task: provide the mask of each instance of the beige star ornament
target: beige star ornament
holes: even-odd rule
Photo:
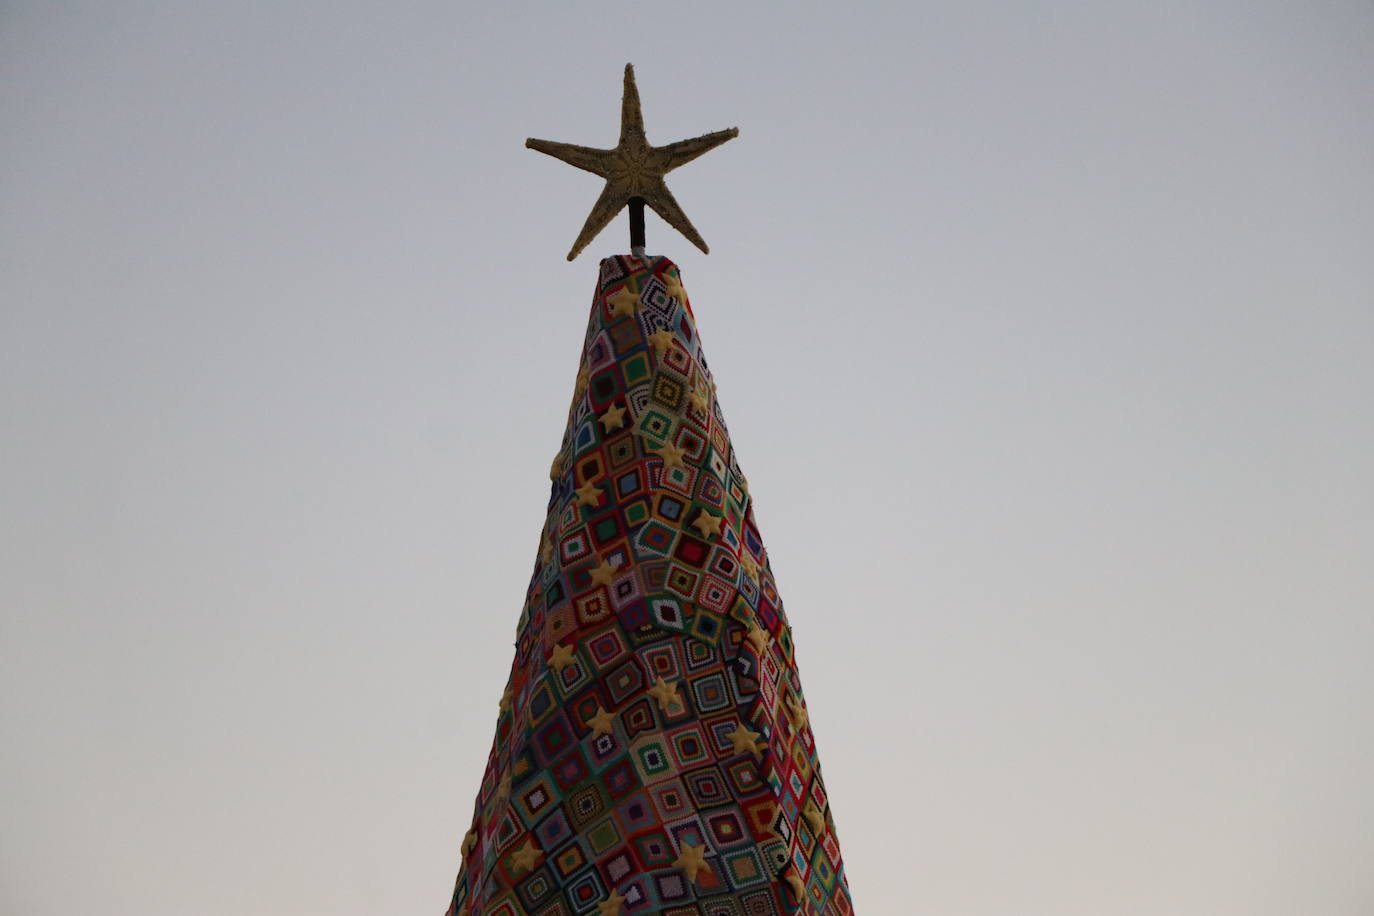
[[[600,501],[602,489],[592,481],[589,481],[575,490],[578,505],[583,505],[595,507]]]
[[[624,427],[626,408],[617,405],[613,405],[597,418],[606,432],[609,432]]]
[[[632,291],[627,288],[622,288],[621,290],[610,296],[608,300],[611,306],[611,317],[633,317],[639,300],[639,294]]]
[[[575,650],[573,646],[562,644],[556,644],[553,649],[549,662],[550,666],[554,669],[556,673],[561,674],[564,668],[573,664],[575,659]]]
[[[741,723],[737,723],[734,731],[727,736],[733,743],[735,753],[748,752],[757,759],[761,759],[762,753],[758,745],[759,733],[753,731]]]
[[[647,336],[648,341],[655,350],[655,354],[661,358],[666,350],[670,348],[677,337],[672,331],[662,328]]]
[[[621,911],[621,907],[627,898],[620,894],[617,890],[612,890],[611,894],[606,900],[602,901],[598,904],[598,916],[620,916]]]
[[[661,710],[668,711],[674,707],[681,707],[681,701],[677,693],[677,688],[675,684],[670,684],[660,676],[647,692],[657,700]]]
[[[594,568],[590,572],[591,581],[593,585],[609,585],[613,580],[619,564],[608,559],[601,562]]]
[[[686,451],[670,442],[663,445],[651,450],[663,460],[665,468],[680,467],[684,467],[683,458]]]
[[[589,719],[588,724],[592,727],[592,737],[612,734],[616,716],[598,705],[596,714]]]
[[[702,510],[692,524],[700,532],[702,537],[709,540],[713,535],[719,535],[724,518]]]
[[[554,157],[606,179],[605,186],[567,256],[572,261],[602,229],[634,198],[640,198],[665,221],[705,253],[709,253],[709,248],[672,195],[664,180],[667,173],[737,136],[738,128],[732,128],[659,147],[650,146],[645,136],[642,111],[632,64],[625,66],[619,143],[614,149],[601,149],[531,138],[526,141],[527,147]]]
[[[689,883],[695,883],[699,872],[707,868],[705,860],[706,850],[704,846],[694,846],[688,842],[684,841],[679,855],[676,860],[672,863],[672,867],[680,869],[686,873]]]
[[[526,839],[525,844],[514,853],[511,858],[512,868],[521,871],[529,871],[538,862],[542,855],[542,851],[536,846],[532,837]]]

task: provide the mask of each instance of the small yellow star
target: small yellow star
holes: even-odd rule
[[[671,866],[680,869],[686,873],[689,883],[695,883],[700,871],[707,868],[705,860],[706,850],[704,846],[694,846],[685,840],[682,845],[680,854]]]
[[[560,451],[553,460],[550,469],[550,480],[556,480],[562,475],[563,461],[563,453]]]
[[[680,467],[684,467],[683,458],[686,451],[670,442],[663,445],[651,450],[663,460],[665,468]]]
[[[685,290],[681,283],[680,277],[674,276],[665,277],[668,295],[675,298],[681,302],[685,302],[687,297]]]
[[[497,798],[508,798],[510,793],[512,782],[510,774],[506,772],[498,782],[497,793]]]
[[[750,579],[757,579],[759,575],[759,565],[748,552],[747,549],[741,552],[740,563]]]
[[[689,396],[690,401],[695,409],[700,412],[706,412],[709,404],[709,397],[707,393],[701,389],[697,388],[692,390]]]
[[[512,698],[512,692],[511,688],[508,684],[499,701],[499,712],[503,714],[510,709]]]
[[[625,424],[624,416],[626,412],[625,408],[618,405],[612,405],[607,411],[598,417],[599,421],[603,426],[604,431],[608,432],[617,429],[622,428]]]
[[[598,904],[599,910],[598,916],[620,916],[621,905],[625,902],[626,898],[613,889],[610,896],[605,900]]]
[[[592,481],[588,481],[583,486],[579,487],[575,490],[578,505],[596,506],[600,501],[602,493],[601,488]]]
[[[585,363],[580,366],[576,379],[576,393],[579,394],[584,391],[587,386],[589,379],[589,369]]]
[[[590,571],[591,581],[593,585],[609,585],[613,580],[619,564],[609,559],[599,562],[598,566]]]
[[[598,705],[596,714],[588,720],[592,728],[592,736],[608,735],[613,732],[613,727],[616,717],[613,713],[608,712]]]
[[[818,837],[824,834],[826,823],[825,816],[815,804],[809,798],[803,810],[803,815],[810,825],[814,834]]]
[[[511,865],[513,870],[529,871],[542,856],[542,852],[535,844],[533,838],[529,837],[521,848],[511,855]]]
[[[623,288],[608,298],[611,308],[611,317],[617,317],[622,316],[633,317],[639,300],[639,294],[631,291],[627,288]]]
[[[475,824],[465,836],[460,849],[463,859],[466,860],[476,846],[478,841],[478,831]]]
[[[573,664],[575,659],[575,650],[573,646],[561,644],[555,644],[549,662],[557,674],[561,674],[563,669],[568,666]]]
[[[551,563],[553,559],[554,549],[551,539],[546,539],[542,547],[541,552],[543,563],[547,565]]]
[[[733,743],[735,753],[747,751],[757,759],[761,759],[761,750],[757,745],[760,735],[746,727],[743,723],[737,723],[734,731],[727,736]]]
[[[724,518],[714,515],[703,509],[692,524],[696,527],[703,537],[708,539],[714,535],[719,535]]]
[[[656,698],[661,709],[666,712],[675,707],[681,708],[682,703],[677,693],[677,688],[675,684],[670,684],[660,676],[655,683],[647,692],[652,696]]]
[[[766,651],[771,638],[768,631],[755,622],[748,631],[747,638],[758,654],[763,655]]]
[[[677,336],[667,329],[660,329],[647,337],[654,349],[657,356],[662,357],[665,351],[671,347]]]
[[[800,729],[806,727],[809,723],[809,715],[799,697],[789,691],[785,700],[788,710],[789,716],[794,728]]]
[[[805,886],[795,867],[790,867],[784,879],[793,893],[795,899],[799,904],[804,900]]]

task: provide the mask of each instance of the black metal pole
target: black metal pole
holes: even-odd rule
[[[645,248],[645,225],[644,218],[645,200],[640,197],[631,197],[628,202],[630,226],[631,252]]]

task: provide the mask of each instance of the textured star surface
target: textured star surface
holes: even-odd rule
[[[577,500],[579,505],[595,506],[600,502],[601,491],[600,487],[590,480],[582,486],[576,489]]]
[[[556,644],[553,649],[549,664],[557,673],[561,673],[564,668],[574,663],[575,655],[575,650],[573,646],[562,644]]]
[[[681,869],[686,875],[689,881],[695,883],[699,872],[707,867],[705,860],[706,851],[704,846],[694,846],[688,842],[684,841],[679,856],[671,865],[675,868]]]
[[[683,458],[686,451],[670,442],[650,450],[655,454],[662,458],[665,468],[680,467],[684,467]]]
[[[597,418],[607,432],[622,428],[625,424],[625,418],[626,409],[618,405],[613,405]]]
[[[627,289],[623,289],[607,298],[611,308],[611,317],[633,317],[639,298],[638,294]]]
[[[593,736],[597,736],[611,734],[616,717],[613,713],[607,711],[598,705],[597,713],[588,720],[588,724],[591,726]]]
[[[613,581],[618,564],[609,559],[601,562],[590,571],[590,577],[593,585],[608,585]]]
[[[539,859],[542,854],[534,842],[533,838],[529,836],[523,846],[514,853],[511,858],[511,864],[513,868],[523,871],[529,871]]]
[[[714,535],[718,535],[724,520],[722,516],[717,516],[703,510],[691,524],[701,533],[702,537],[709,539]]]
[[[646,692],[657,700],[660,707],[663,711],[667,711],[673,707],[680,706],[681,702],[677,693],[677,688],[675,684],[670,684],[660,676],[655,684]]]
[[[620,916],[622,903],[627,899],[617,891],[613,890],[607,900],[601,901],[598,905],[599,912],[597,916]]]
[[[734,731],[727,736],[733,743],[735,753],[748,752],[757,759],[761,759],[761,752],[757,744],[760,735],[746,727],[743,723],[737,723]]]
[[[671,193],[664,180],[667,173],[737,136],[738,128],[730,128],[658,147],[650,146],[645,136],[642,112],[632,64],[625,67],[619,143],[614,149],[600,149],[532,138],[526,140],[526,146],[604,178],[606,183],[566,259],[573,260],[590,242],[635,197],[639,197],[665,221],[705,253],[709,253],[709,248]]]

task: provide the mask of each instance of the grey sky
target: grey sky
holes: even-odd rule
[[[634,61],[652,143],[739,125],[741,137],[670,176],[670,186],[716,253],[704,257],[650,214],[649,247],[680,262],[786,605],[860,916],[1365,916],[1374,911],[1374,421],[1374,7],[1367,2],[900,4],[39,3],[3,0],[0,30],[0,912],[37,916],[89,909],[133,916],[367,916],[443,912],[487,753],[601,256],[626,250],[623,216],[570,265],[563,257],[600,188],[597,179],[521,147],[527,135],[609,147],[616,137],[621,68]]]

